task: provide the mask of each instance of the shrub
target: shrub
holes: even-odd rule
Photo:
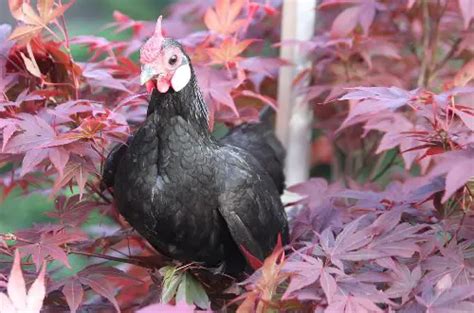
[[[8,287],[8,293],[0,294],[0,312],[6,312],[6,294],[14,306],[30,296],[19,282],[12,284],[12,278],[22,276],[15,250],[21,254],[27,282],[43,268],[30,292],[41,298],[45,309],[133,310],[151,304],[139,312],[174,309],[179,312],[207,309],[209,300],[215,310],[223,306],[243,312],[259,311],[374,312],[392,311],[409,312],[473,312],[474,242],[474,147],[473,26],[474,8],[469,0],[441,1],[326,0],[319,3],[315,38],[305,42],[282,42],[297,46],[311,58],[313,66],[295,80],[294,87],[314,107],[313,172],[324,176],[288,188],[299,197],[283,197],[287,205],[298,208],[291,217],[292,245],[285,252],[278,248],[251,277],[242,283],[231,282],[232,300],[187,279],[173,282],[152,270],[169,264],[127,226],[115,210],[109,193],[100,191],[100,175],[104,158],[114,143],[124,142],[145,117],[147,99],[139,83],[138,49],[153,31],[154,21],[137,21],[120,12],[114,12],[113,31],[126,33],[127,39],[113,40],[95,36],[69,37],[64,13],[74,2],[43,0],[37,2],[9,0],[10,10],[18,26],[0,25],[0,132],[2,139],[0,178],[3,200],[15,189],[25,194],[45,193],[56,200],[47,214],[53,222],[0,235],[0,292]],[[171,7],[162,27],[169,36],[179,38],[193,59],[200,85],[210,109],[211,125],[219,128],[257,119],[259,110],[264,105],[275,106],[277,69],[287,63],[272,52],[279,39],[280,2],[272,1],[217,0],[210,2],[181,1]],[[58,272],[58,266],[73,267],[70,260],[78,255],[87,258],[84,266],[66,274]],[[78,62],[71,51],[79,45],[89,48],[88,61]],[[90,221],[91,216],[103,216],[100,232]],[[172,304],[156,303],[160,292]],[[185,290],[172,300],[179,283]],[[43,264],[49,264],[45,281]],[[299,82],[309,78],[309,88]],[[39,288],[46,281],[47,290]]]

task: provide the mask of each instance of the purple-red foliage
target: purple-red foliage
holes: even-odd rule
[[[314,62],[312,68],[301,73],[293,87],[313,105],[316,122],[312,161],[314,166],[330,165],[330,179],[316,178],[288,188],[299,197],[283,197],[291,211],[292,244],[286,251],[277,248],[254,274],[240,284],[235,283],[225,292],[206,288],[214,310],[224,305],[239,312],[263,312],[284,310],[326,312],[474,312],[474,21],[474,7],[470,0],[408,1],[370,0],[327,0],[319,2],[316,35],[307,42],[280,42],[281,0],[219,0],[211,1],[181,1],[171,7],[163,22],[164,33],[181,41],[191,57],[210,112],[211,122],[232,125],[257,119],[262,105],[275,105],[277,68],[289,64],[273,55],[263,56],[267,46],[295,45]],[[9,0],[11,14],[18,22],[17,26],[0,25],[0,184],[3,200],[16,188],[24,193],[47,192],[56,202],[46,214],[56,221],[0,236],[0,312],[16,312],[29,301],[50,310],[114,310],[149,312],[192,312],[196,307],[182,299],[206,304],[208,298],[197,289],[181,290],[181,299],[158,304],[159,294],[182,288],[168,286],[154,270],[170,263],[134,233],[115,210],[109,193],[102,192],[99,184],[103,160],[114,143],[124,142],[146,116],[146,97],[139,83],[139,65],[134,61],[138,50],[153,30],[154,21],[137,21],[120,12],[114,12],[115,22],[108,26],[117,32],[129,32],[127,40],[113,41],[95,36],[69,37],[64,13],[75,1],[37,0]],[[69,254],[88,257],[88,265],[69,277],[57,276],[53,265],[45,275],[45,261],[70,267]],[[108,217],[114,225],[103,225],[100,231],[84,227],[92,211]],[[90,52],[88,62],[78,63],[70,52],[72,46],[86,46]],[[18,253],[22,258],[27,283],[39,276],[26,294]],[[309,78],[310,86],[300,83]]]

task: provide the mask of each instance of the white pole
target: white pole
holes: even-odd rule
[[[307,68],[311,67],[311,63],[296,45],[283,45],[280,49],[280,57],[292,63],[288,66],[281,67],[279,72],[278,93],[279,109],[276,124],[276,134],[287,150],[285,169],[287,187],[309,179],[310,155],[310,145],[312,125],[312,111],[304,100],[304,96],[296,94],[292,84],[297,74]],[[300,40],[305,41],[313,38],[315,25],[317,0],[283,0],[283,11],[281,40]],[[309,84],[307,80],[304,84]]]

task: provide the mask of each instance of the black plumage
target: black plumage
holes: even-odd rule
[[[264,259],[272,250],[280,233],[284,242],[288,241],[288,226],[286,216],[279,195],[284,187],[283,164],[284,150],[272,132],[269,123],[245,124],[237,127],[219,141],[213,138],[208,128],[207,106],[203,100],[191,65],[192,76],[188,84],[177,93],[171,89],[165,93],[160,93],[155,89],[151,96],[146,120],[129,141],[128,145],[115,148],[106,160],[103,183],[108,186],[113,186],[115,201],[120,212],[131,225],[161,253],[178,260],[202,262],[209,266],[220,266],[223,262],[225,271],[232,274],[239,273],[247,268],[247,262],[242,252],[242,247],[259,259]],[[182,52],[190,63],[189,59],[177,42],[172,41]]]

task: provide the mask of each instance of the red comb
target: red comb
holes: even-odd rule
[[[154,33],[142,47],[140,50],[140,63],[150,63],[154,61],[158,56],[161,50],[162,43],[164,38],[162,31],[161,20],[162,22],[162,16],[159,16],[156,24]]]
[[[162,16],[160,15],[157,20],[156,26],[155,27],[155,31],[153,36],[155,36],[163,38],[163,36],[161,24],[162,20]]]

